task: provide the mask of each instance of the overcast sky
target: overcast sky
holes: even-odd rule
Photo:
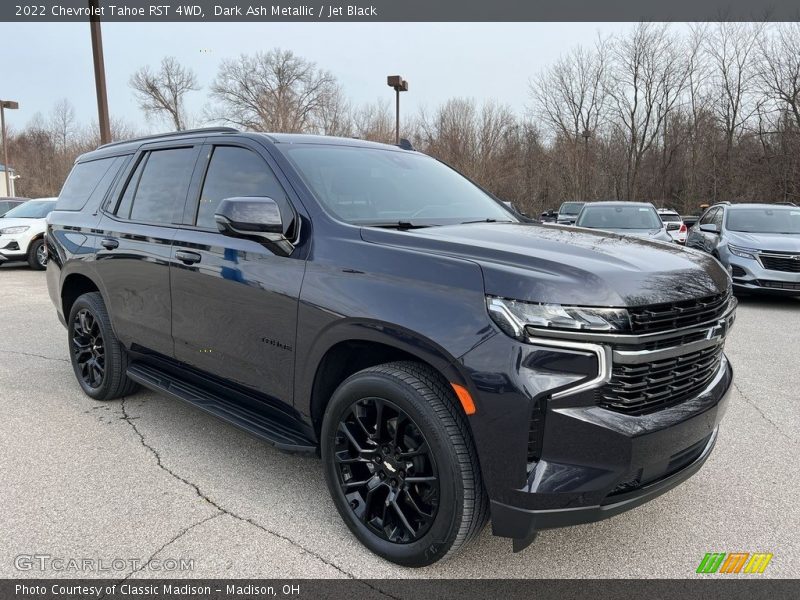
[[[459,96],[498,100],[521,112],[527,103],[528,78],[576,44],[591,44],[599,32],[605,35],[629,30],[633,24],[595,23],[432,24],[424,23],[407,24],[303,23],[281,24],[161,23],[157,24],[104,23],[103,32],[111,117],[121,118],[143,130],[165,130],[163,123],[147,123],[137,107],[128,84],[131,73],[145,64],[155,66],[168,54],[194,69],[202,86],[207,89],[222,59],[278,47],[290,50],[332,72],[340,81],[348,97],[356,103],[371,102],[379,98],[392,99],[392,91],[385,85],[386,74],[401,74],[409,81],[410,91],[402,96],[403,110],[417,111],[421,106],[432,108],[450,97]],[[0,45],[4,59],[0,75],[0,97],[20,101],[20,110],[6,114],[11,127],[24,125],[36,112],[48,113],[57,99],[68,98],[76,108],[78,120],[84,125],[97,117],[88,23],[1,24]],[[205,90],[190,95],[189,109],[196,113],[206,102]]]

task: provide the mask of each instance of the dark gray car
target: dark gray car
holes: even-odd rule
[[[672,238],[667,231],[664,223],[651,203],[639,202],[606,201],[589,203],[584,205],[575,222],[575,226],[601,230],[653,240],[672,242]]]

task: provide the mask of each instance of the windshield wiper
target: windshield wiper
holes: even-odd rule
[[[400,221],[380,222],[370,222],[354,223],[360,226],[404,230],[417,229],[435,226],[436,225],[429,224],[411,223],[413,222],[398,220]]]
[[[491,218],[487,218],[485,219],[481,219],[463,222],[459,224],[463,224],[484,223],[513,223],[516,221],[508,220],[499,220]]]

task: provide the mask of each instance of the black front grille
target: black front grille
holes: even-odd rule
[[[721,343],[704,349],[672,358],[637,364],[618,364],[613,366],[610,381],[597,390],[597,403],[602,407],[627,414],[638,415],[661,409],[687,400],[698,393],[708,385],[719,369],[724,345]]]
[[[786,256],[769,255],[761,254],[759,256],[760,261],[765,269],[785,272],[800,273],[800,254],[788,254],[787,252]]]
[[[737,265],[732,265],[732,276],[741,278],[742,277],[746,277],[747,274],[745,270],[741,267]]]
[[[768,288],[788,290],[800,290],[800,282],[788,282],[765,280],[758,280],[758,285],[762,287]]]
[[[528,463],[533,463],[538,462],[541,457],[541,451],[543,439],[544,425],[544,410],[547,400],[536,402],[533,408],[529,424],[529,433],[527,449],[527,459]]]
[[[632,332],[636,334],[661,332],[704,323],[721,317],[726,311],[729,301],[729,294],[721,294],[702,298],[677,302],[629,308],[632,326]]]

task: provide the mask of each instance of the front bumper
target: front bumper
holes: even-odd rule
[[[0,235],[0,263],[11,261],[25,260],[27,253],[27,248],[29,241],[28,236],[18,234],[13,235]]]
[[[598,369],[601,358],[584,352],[519,343],[500,333],[461,358],[471,377],[477,410],[470,420],[491,505],[493,534],[518,540],[531,539],[537,530],[579,524],[604,519],[640,505],[678,485],[700,469],[714,446],[717,429],[725,411],[734,372],[724,354],[713,377],[694,396],[673,405],[641,415],[627,414],[599,406],[594,388],[568,392]],[[534,433],[532,413],[541,415],[539,433]]]
[[[726,251],[722,257],[722,262],[732,269],[733,286],[736,291],[750,293],[761,293],[794,296],[800,295],[800,273],[765,269],[758,260],[740,257]]]

